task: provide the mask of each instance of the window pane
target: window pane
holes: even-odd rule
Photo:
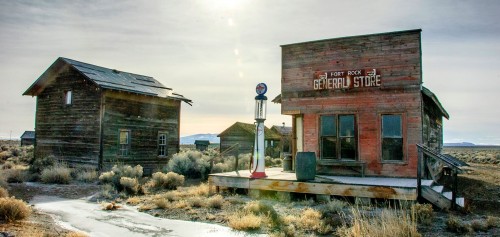
[[[355,146],[356,146],[354,138],[340,138],[341,145],[340,143],[341,149],[341,159],[355,159],[356,155],[356,151]]]
[[[340,137],[354,137],[354,116],[352,115],[342,115],[340,116],[339,117],[339,123]]]
[[[129,131],[120,131],[120,135],[119,140],[120,138],[120,144],[128,144],[129,138]]]
[[[383,160],[402,160],[403,158],[403,139],[401,138],[383,138],[382,141],[382,156]]]
[[[335,117],[333,116],[321,116],[321,135],[324,136],[336,136],[336,124]]]
[[[72,103],[72,91],[66,91],[65,96],[65,102],[68,106],[69,105]]]
[[[401,115],[383,115],[382,118],[382,137],[387,138],[401,138],[402,136],[401,119]]]
[[[159,145],[166,145],[166,134],[160,134],[159,137]]]
[[[336,138],[334,137],[322,137],[321,142],[322,158],[328,159],[329,158],[336,158],[336,153],[337,155],[336,148]]]

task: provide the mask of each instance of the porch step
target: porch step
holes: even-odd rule
[[[438,193],[442,193],[442,192],[444,188],[444,186],[439,185],[437,186],[432,186],[432,189]]]

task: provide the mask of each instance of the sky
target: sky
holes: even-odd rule
[[[339,37],[416,29],[422,29],[423,85],[435,93],[451,117],[444,121],[444,142],[472,142],[476,144],[500,144],[500,92],[500,1],[401,1],[271,0],[235,0],[93,1],[22,1],[0,0],[0,138],[18,139],[25,130],[34,130],[36,98],[21,95],[59,56],[109,68],[151,76],[193,101],[193,107],[183,103],[181,114],[181,136],[203,133],[219,133],[237,121],[253,123],[255,86],[262,81],[268,85],[268,113],[265,125],[291,125],[291,116],[280,115],[280,105],[270,101],[281,92],[281,45]]]

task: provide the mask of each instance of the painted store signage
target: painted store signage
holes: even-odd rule
[[[376,69],[356,69],[354,70],[331,71],[325,72],[315,72],[313,82],[314,90],[323,90],[346,89],[356,88],[375,87],[380,87],[381,83],[381,78],[380,71]]]

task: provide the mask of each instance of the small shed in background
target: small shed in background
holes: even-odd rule
[[[237,144],[239,144],[239,148],[227,153],[229,155],[237,155],[240,153],[252,153],[255,139],[255,125],[239,122],[237,122],[231,126],[218,135],[220,138],[220,151],[223,152],[231,148]],[[275,150],[279,151],[279,144],[281,137],[278,133],[266,127],[265,128],[265,143],[266,155],[277,157]]]
[[[273,125],[271,128],[271,130],[279,134],[281,138],[280,143],[280,149],[281,153],[291,153],[291,143],[292,127],[286,127],[284,123],[283,122],[283,126]]]
[[[194,143],[196,147],[196,150],[203,151],[207,150],[209,145],[210,145],[210,141],[208,140],[195,140],[195,143]]]
[[[34,145],[35,139],[35,131],[25,131],[20,138],[21,140],[21,146],[27,146]]]

